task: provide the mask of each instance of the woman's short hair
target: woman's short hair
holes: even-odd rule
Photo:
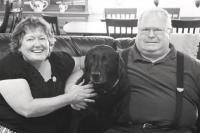
[[[19,22],[16,26],[12,33],[11,38],[10,48],[12,52],[17,52],[18,50],[21,46],[21,41],[24,36],[25,35],[27,30],[32,29],[34,29],[40,27],[44,32],[47,36],[49,43],[51,46],[55,44],[55,39],[53,34],[51,28],[50,24],[47,22],[41,17],[30,16],[28,17],[27,17]]]

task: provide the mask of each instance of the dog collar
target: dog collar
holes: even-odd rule
[[[100,94],[110,94],[111,90],[113,90],[113,88],[115,88],[118,84],[120,80],[119,77],[110,88],[109,86],[110,89],[109,90],[103,89],[97,90],[99,91],[95,90]]]
[[[119,82],[119,77],[115,82],[112,87],[113,89]]]

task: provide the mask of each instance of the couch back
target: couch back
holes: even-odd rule
[[[55,36],[56,40],[55,44],[54,51],[63,51],[68,53],[73,56],[80,56],[85,55],[88,50],[97,45],[108,45],[114,48],[115,50],[120,49],[125,49],[135,44],[135,39],[133,38],[119,38],[115,39],[111,37],[107,36]],[[171,36],[171,41],[175,46],[177,49],[200,59],[199,44],[199,36],[193,36],[180,34],[180,35],[174,34],[176,35]],[[0,33],[0,59],[4,57],[9,51],[9,44],[11,40],[10,39],[10,34],[8,33]]]
[[[102,44],[108,45],[116,49],[116,46],[114,42],[115,41],[112,37],[102,36],[69,36],[56,36],[56,41],[54,49],[54,51],[63,51],[68,53],[73,56],[78,56],[85,55],[88,50],[97,45],[104,45]]]
[[[87,51],[96,45],[104,45],[102,44],[108,45],[112,47],[116,50],[119,45],[119,48],[124,48],[128,47],[133,44],[134,44],[134,41],[134,40],[130,38],[128,39],[122,39],[122,44],[121,42],[118,38],[118,40],[111,37],[105,36],[66,36],[55,36],[56,40],[55,44],[54,51],[63,51],[68,53],[73,56],[78,56],[85,55]],[[10,38],[11,34],[5,33],[1,33],[0,36],[0,59],[4,57],[9,51],[9,44],[11,40]],[[124,45],[127,44],[127,46]],[[133,43],[129,43],[132,42],[133,42]]]

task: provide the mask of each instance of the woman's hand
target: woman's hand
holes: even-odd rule
[[[82,85],[83,83],[82,81],[81,83],[77,85],[73,85],[69,88],[68,88],[66,92],[71,99],[72,101],[71,105],[72,104],[76,104],[82,102],[93,102],[95,101],[89,98],[91,98],[97,95],[94,93],[93,86],[92,84]],[[83,104],[80,105],[83,106]]]
[[[70,104],[71,107],[75,110],[87,109],[85,108],[88,106],[86,102],[80,102],[76,104]]]
[[[87,109],[85,108],[88,106],[87,103],[88,102],[94,103],[96,101],[92,99],[85,98],[84,101],[78,103],[70,104],[71,107],[75,110]],[[94,92],[95,95],[93,96],[97,96],[96,95]],[[80,85],[82,84],[81,82]]]
[[[69,93],[71,89],[75,89],[84,87],[85,86],[87,90],[88,85],[83,85],[84,81],[83,80],[80,84],[76,85],[77,80],[80,79],[83,74],[83,70],[79,70],[74,72],[70,75],[70,76],[66,82],[65,89],[65,93]],[[85,109],[87,107],[87,103],[90,102],[96,102],[92,99],[90,99],[86,97],[81,99],[82,101],[70,104],[73,109],[78,110]],[[93,93],[93,91],[91,84],[89,85],[92,90],[90,97],[94,96],[97,94]],[[74,93],[79,93],[79,91],[75,92],[71,92]],[[89,97],[89,92],[88,95]]]

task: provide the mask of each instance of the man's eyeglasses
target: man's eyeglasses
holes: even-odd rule
[[[168,28],[164,29],[158,28],[140,28],[142,29],[138,29],[140,30],[142,34],[148,35],[151,31],[155,34],[157,35],[162,34],[165,32],[171,30]]]

